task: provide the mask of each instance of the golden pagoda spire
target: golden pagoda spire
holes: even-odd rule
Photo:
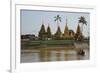
[[[67,20],[66,18],[66,23],[63,36],[65,37],[63,38],[68,38],[69,36],[69,32],[67,24]]]
[[[65,34],[68,33],[68,29],[67,22],[67,17],[66,19],[66,23],[64,31]]]

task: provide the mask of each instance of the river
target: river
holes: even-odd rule
[[[45,62],[58,61],[69,61],[82,60],[88,60],[89,58],[89,49],[84,49],[85,53],[85,55],[84,56],[80,55],[77,54],[77,51],[70,49],[72,50],[67,50],[62,49],[58,50],[48,50],[47,52],[47,49],[44,53],[43,51],[41,55],[41,51],[37,50],[30,50],[23,52],[21,52],[21,63],[26,63],[39,62]]]

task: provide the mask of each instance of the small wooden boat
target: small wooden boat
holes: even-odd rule
[[[80,49],[77,54],[80,55],[84,56],[85,55],[85,51],[81,49]]]

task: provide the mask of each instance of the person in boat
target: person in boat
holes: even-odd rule
[[[80,55],[84,56],[85,55],[85,51],[81,49],[78,51],[78,55]]]

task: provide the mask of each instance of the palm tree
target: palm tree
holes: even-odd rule
[[[57,25],[59,26],[59,20],[61,23],[61,17],[58,15],[54,17],[56,19],[53,21],[57,21]]]
[[[83,25],[87,25],[87,22],[84,16],[81,16],[78,21],[80,24],[81,22],[81,32],[83,32]]]

